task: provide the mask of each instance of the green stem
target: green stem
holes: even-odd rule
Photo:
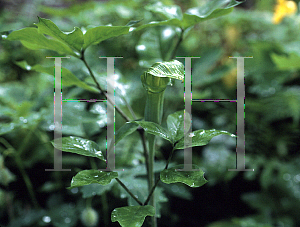
[[[88,70],[95,83],[97,87],[101,92],[102,93],[104,94],[108,101],[109,102],[114,105],[116,109],[119,113],[127,122],[131,121],[129,117],[117,106],[113,103],[113,102],[108,96],[106,92],[102,89],[100,85],[96,79],[96,78],[87,62],[86,61],[84,56],[84,52],[82,52],[82,57],[80,58],[84,63]]]
[[[127,192],[139,205],[143,205],[143,203],[139,200],[137,199],[135,195],[133,195],[130,191],[123,183],[123,182],[120,181],[120,179],[116,178],[115,179]]]
[[[156,93],[152,93],[151,91],[147,91],[147,97],[145,109],[145,121],[149,121],[154,122],[158,124],[162,123],[161,122],[163,110],[164,90],[163,91]],[[149,149],[148,166],[149,171],[148,176],[148,183],[149,181],[148,187],[150,203],[155,209],[154,185],[155,186],[154,164],[155,156],[155,136],[150,134],[148,134]],[[152,226],[156,226],[156,218],[154,215],[152,218]]]
[[[151,189],[149,194],[145,202],[144,201],[144,205],[147,205],[152,195],[160,180],[160,176],[159,176],[156,182],[155,183],[155,184]],[[167,169],[169,164],[171,160],[175,149],[174,150],[174,146],[169,157],[166,163],[166,165],[164,169]]]
[[[181,31],[180,36],[176,45],[171,56],[171,59],[168,60],[170,60],[175,58],[176,57],[176,53],[180,45],[183,40],[184,29],[181,28]]]
[[[100,91],[102,93],[106,96],[107,100],[111,103],[113,103],[111,99],[107,96],[106,92],[102,89],[91,69],[86,60],[85,61],[84,51],[84,49],[81,53],[81,59],[87,68],[96,85],[96,86]],[[116,109],[122,117],[128,122],[131,121],[129,117],[116,105],[115,106]],[[145,145],[144,144],[146,144],[146,139],[144,135],[144,131],[139,131],[139,133],[141,137],[143,143],[144,149],[144,153],[146,154],[147,153],[147,149]],[[134,119],[136,119],[136,116],[133,110],[129,104],[123,96],[123,100],[125,101],[127,107],[131,113]],[[147,162],[147,156],[145,155],[146,160]],[[148,166],[147,168],[147,174],[148,172]]]
[[[144,205],[147,205],[151,197],[154,192],[154,191],[158,184],[160,180],[160,176],[159,176],[154,185],[150,191],[150,192],[145,202],[144,201]]]
[[[147,176],[149,176],[149,158],[147,144],[146,140],[145,131],[143,129],[139,130],[138,128],[138,131],[141,137],[142,141],[142,142],[144,153],[146,168]],[[148,185],[150,184],[149,177],[148,179]]]
[[[170,162],[173,156],[174,151],[175,149],[173,144],[173,148],[170,154],[166,164],[165,169],[167,169]]]

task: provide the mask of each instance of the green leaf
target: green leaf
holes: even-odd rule
[[[204,172],[196,165],[192,165],[193,170],[194,169],[199,169],[199,171],[176,171],[176,169],[183,169],[185,165],[177,165],[177,166],[167,169],[163,170],[160,174],[160,177],[161,181],[167,184],[180,182],[185,184],[191,187],[199,187],[203,185],[208,182],[204,177]]]
[[[35,25],[38,27],[38,32],[44,34],[48,35],[60,41],[79,52],[80,52],[81,48],[82,47],[84,42],[83,38],[83,34],[81,30],[77,27],[75,27],[73,31],[69,32],[62,32],[51,20],[38,17],[39,21],[39,23]]]
[[[198,8],[192,8],[188,10],[187,11],[183,16],[183,19],[181,25],[183,29],[193,26],[200,22],[202,22],[208,20],[226,15],[232,12],[233,11],[233,7],[238,5],[242,3],[243,2],[238,2],[235,0],[215,0],[211,1],[207,1],[207,4]]]
[[[95,87],[90,86],[84,82],[79,80],[72,72],[67,69],[63,67],[62,68],[62,85],[68,87],[73,86],[77,86],[89,91],[96,93],[99,93],[98,89],[94,88]],[[32,70],[37,72],[46,73],[53,76],[54,74],[54,68],[52,67],[47,67],[39,65],[30,66],[26,61],[20,61],[14,63],[26,70]]]
[[[62,146],[54,141],[51,141],[54,147],[60,150],[67,152],[74,153],[85,156],[94,157],[95,157],[101,160],[105,161],[105,160],[101,150],[100,152],[98,145],[93,141],[77,137],[69,136],[71,137],[63,137],[62,140]]]
[[[280,70],[295,70],[300,69],[300,63],[299,65],[300,60],[300,56],[298,54],[294,53],[292,53],[288,56],[279,55],[272,52],[271,57],[273,61]]]
[[[131,134],[136,131],[139,126],[139,125],[134,122],[128,122],[126,123],[120,128],[116,131],[115,136],[115,145],[121,140],[127,136]]]
[[[146,28],[158,26],[164,26],[162,25],[172,26],[181,27],[182,22],[178,19],[176,18],[172,18],[174,19],[171,19],[163,21],[153,21],[147,24],[142,25],[136,28],[134,31],[138,31],[143,29]]]
[[[62,119],[62,133],[65,135],[70,135],[80,137],[87,137],[86,133],[87,134],[86,130],[93,133],[98,132],[102,130],[101,128],[105,127],[107,119],[105,114],[101,114],[90,111],[87,111],[88,102],[76,102],[78,103],[70,102],[63,102],[62,105],[63,112]],[[44,130],[49,131],[53,131],[53,122],[54,116],[53,107],[43,108],[41,114],[43,118],[43,122],[41,126]],[[102,105],[104,110],[105,103],[98,103],[97,107]],[[94,129],[97,127],[97,130]],[[105,148],[102,149],[105,150]]]
[[[181,111],[178,111],[174,113],[169,115],[167,118],[167,122],[168,130],[173,141],[177,141],[180,139],[187,133],[191,126],[191,118],[188,112],[186,114],[186,118],[184,122],[184,110]]]
[[[111,180],[116,178],[118,177],[118,173],[116,172],[112,172],[96,170],[84,170],[79,172],[72,178],[71,185],[68,189],[72,189],[73,188],[82,186],[87,185],[94,184],[92,183],[97,183],[101,185],[108,185],[111,181]]]
[[[214,137],[220,135],[228,135],[232,137],[236,137],[236,136],[226,131],[222,131],[213,129],[209,130],[205,130],[201,129],[202,130],[193,131],[192,133],[185,135],[185,137],[179,140],[175,146],[175,149],[183,149],[188,147],[203,146],[209,143],[210,140]],[[192,141],[192,144],[184,144],[184,139],[187,137],[191,137]],[[189,140],[189,139],[190,138],[186,139]]]
[[[147,121],[133,121],[135,122],[143,128],[147,133],[158,136],[171,142],[172,143],[173,143],[172,139],[169,134],[168,131],[163,128],[163,127],[156,123]]]
[[[131,206],[116,208],[113,210],[111,214],[111,218],[112,222],[114,222],[118,221],[122,227],[141,227],[143,223],[146,216],[153,216],[155,215],[155,211],[153,206],[147,205],[145,206]]]
[[[114,37],[129,33],[129,31],[130,27],[126,26],[101,26],[93,28],[92,28],[87,31],[84,35],[84,44],[83,48],[85,49],[90,45],[98,44],[99,43],[104,40]]]
[[[22,29],[13,32],[8,35],[7,39],[12,41],[15,40],[19,40],[26,47],[33,50],[46,49],[55,51],[62,54],[69,54],[73,56],[78,57],[72,50],[70,47],[63,43],[59,41],[53,40],[47,38],[43,35],[39,33],[37,28],[33,28],[30,27]]]
[[[190,9],[185,13],[184,12],[183,16],[181,20],[179,15],[177,18],[174,18],[163,21],[153,21],[148,24],[142,25],[135,29],[135,31],[141,30],[141,29],[150,27],[166,25],[179,27],[183,29],[186,29],[197,24],[197,23],[205,21],[211,19],[226,15],[233,11],[233,7],[238,5],[242,3],[243,2],[238,2],[234,0],[215,0],[213,1],[207,1],[207,4],[198,8],[194,8]],[[170,14],[166,14],[168,18],[170,18]]]
[[[156,14],[157,14],[163,18],[161,19],[174,19],[172,18],[182,19],[182,12],[180,7],[176,5],[169,6],[165,5],[164,5],[160,2],[156,2],[155,4],[146,6],[145,9],[150,11]]]

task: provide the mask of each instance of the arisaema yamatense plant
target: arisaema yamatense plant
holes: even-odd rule
[[[129,135],[138,130],[145,141],[143,132],[147,132],[148,143],[144,152],[148,181],[148,192],[145,198],[137,198],[122,181],[122,175],[115,171],[110,172],[93,169],[80,171],[72,178],[70,189],[96,183],[103,186],[110,185],[115,180],[131,197],[138,205],[116,208],[111,215],[111,220],[119,222],[123,227],[142,226],[146,216],[152,216],[152,226],[156,225],[156,217],[158,212],[157,203],[155,199],[155,192],[158,188],[158,182],[161,181],[167,184],[180,182],[192,187],[199,187],[207,182],[198,166],[193,165],[193,169],[199,169],[199,171],[187,172],[181,171],[179,172],[175,169],[182,169],[182,165],[169,168],[169,164],[175,150],[187,148],[184,139],[187,135],[184,125],[190,125],[191,117],[182,110],[167,116],[167,129],[160,126],[163,109],[163,99],[166,87],[174,80],[184,80],[184,66],[178,61],[172,61],[156,63],[141,76],[142,84],[146,90],[147,96],[144,121],[133,121],[129,118],[116,105],[116,109],[127,122],[115,133],[115,145]],[[71,72],[65,68],[62,68],[62,82],[64,86],[76,86],[92,92],[106,94],[96,79],[84,56],[86,50],[89,46],[97,44],[104,40],[129,33],[132,29],[128,26],[100,26],[89,29],[84,34],[78,27],[69,33],[62,32],[51,20],[40,18],[36,28],[26,28],[10,33],[6,38],[10,40],[20,40],[25,47],[35,50],[42,49],[47,49],[72,56],[83,61],[94,81],[97,86],[92,86],[80,80]],[[146,24],[134,30],[138,31],[144,28],[165,25],[176,26],[181,28],[182,33],[197,23],[213,18],[225,15],[231,12],[233,7],[238,4],[235,0],[228,1],[222,0],[215,0],[215,4],[209,4],[205,11],[198,10],[195,14],[190,13],[171,15],[164,21]],[[90,140],[78,137],[71,136],[62,138],[62,143],[60,147],[55,141],[51,142],[57,149],[99,159],[103,162],[107,161],[98,144]],[[167,161],[158,179],[154,179],[155,136],[160,137],[170,142],[173,148]],[[222,134],[234,136],[226,131],[210,130],[198,130],[193,132],[191,147],[206,145],[214,137]],[[25,69],[53,75],[53,67],[46,67],[39,65],[30,66],[24,61],[15,63]],[[229,3],[225,8],[221,8],[222,3]],[[49,40],[45,35],[54,38]]]
[[[134,132],[141,126],[147,134],[149,149],[145,156],[148,181],[148,195],[143,202],[138,198],[122,183],[122,179],[118,178],[119,174],[115,171],[108,172],[93,169],[80,171],[72,178],[70,189],[94,183],[102,185],[106,185],[110,184],[112,180],[116,180],[130,195],[139,205],[116,208],[111,215],[111,221],[117,221],[123,226],[141,226],[146,216],[152,216],[152,222],[155,226],[155,199],[154,192],[160,180],[167,184],[180,182],[192,187],[200,187],[208,181],[204,178],[204,172],[200,170],[197,165],[193,165],[193,169],[199,169],[199,171],[176,171],[176,169],[182,169],[184,165],[178,165],[168,169],[174,150],[183,149],[187,147],[201,146],[205,145],[214,137],[220,135],[226,135],[235,136],[229,132],[216,130],[201,130],[193,131],[192,144],[184,144],[184,138],[188,130],[184,129],[184,125],[191,125],[191,117],[187,114],[184,115],[184,110],[173,113],[167,117],[167,130],[160,125],[163,111],[163,107],[164,93],[167,86],[175,79],[184,80],[184,67],[182,63],[176,60],[173,60],[168,62],[156,63],[145,72],[141,77],[142,83],[147,93],[147,97],[145,111],[145,116],[144,120],[138,121],[131,121],[124,124],[115,134],[115,145],[127,136]],[[62,148],[56,145],[55,141],[52,142],[55,147],[64,151],[97,158],[103,161],[107,161],[95,142],[85,139],[71,136],[62,138]],[[167,161],[165,167],[160,173],[160,177],[155,180],[154,175],[155,137],[158,136],[170,142],[173,148]]]

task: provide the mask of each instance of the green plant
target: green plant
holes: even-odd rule
[[[167,184],[179,182],[183,183],[191,187],[199,187],[207,182],[204,177],[204,172],[200,170],[197,165],[193,165],[194,169],[199,169],[199,171],[190,171],[192,172],[182,171],[179,172],[175,170],[182,168],[182,164],[168,169],[169,163],[175,150],[190,147],[206,145],[214,136],[223,135],[235,136],[225,131],[215,130],[200,130],[194,131],[191,144],[184,144],[184,137],[189,136],[184,131],[184,124],[192,122],[189,117],[184,118],[184,111],[176,112],[168,116],[168,131],[159,125],[161,118],[163,107],[164,90],[173,78],[183,79],[183,65],[177,61],[170,61],[172,62],[157,63],[141,76],[143,84],[147,91],[147,98],[145,110],[145,121],[132,121],[128,122],[116,132],[116,144],[124,138],[134,132],[140,125],[148,134],[149,152],[145,153],[146,159],[149,193],[145,202],[138,199],[118,177],[118,173],[113,171],[109,172],[98,170],[84,170],[79,172],[72,179],[70,189],[95,183],[102,185],[108,185],[114,178],[140,206],[129,206],[115,209],[112,213],[112,221],[118,221],[123,226],[141,226],[146,216],[151,216],[155,217],[155,208],[154,192],[160,180]],[[76,137],[62,137],[62,146],[58,146],[54,140],[52,143],[56,148],[66,152],[70,152],[86,156],[90,156],[105,161],[104,156],[96,144],[92,141]],[[155,136],[159,136],[171,142],[173,148],[163,171],[161,171],[160,175],[155,183],[154,174]],[[152,218],[152,226],[156,226],[155,218]],[[150,200],[150,206],[147,205]]]
[[[89,29],[83,34],[82,30],[78,28],[69,33],[63,33],[51,20],[40,18],[36,28],[25,28],[3,36],[9,40],[20,40],[25,47],[35,50],[42,49],[47,49],[71,56],[83,62],[95,84],[81,81],[71,72],[65,68],[62,69],[63,81],[63,86],[76,86],[90,92],[107,96],[98,78],[93,72],[86,59],[85,53],[87,48],[108,39],[155,26],[175,26],[180,34],[176,44],[161,57],[162,61],[151,66],[142,76],[142,82],[147,91],[147,99],[146,103],[144,121],[139,121],[135,118],[131,119],[116,105],[116,109],[127,122],[116,133],[116,144],[129,135],[138,130],[143,142],[145,162],[147,172],[140,175],[147,175],[148,181],[148,193],[141,199],[136,197],[122,181],[122,176],[126,175],[115,172],[105,172],[94,169],[80,171],[72,179],[70,189],[95,183],[105,186],[110,184],[113,179],[140,205],[117,208],[111,213],[112,221],[118,221],[123,226],[141,226],[146,216],[152,216],[152,226],[156,225],[155,212],[157,212],[154,193],[160,181],[168,184],[178,182],[184,183],[191,187],[199,187],[206,183],[203,170],[189,173],[176,171],[180,166],[169,167],[173,152],[177,149],[185,149],[184,139],[186,135],[183,127],[185,117],[187,122],[191,122],[187,114],[184,118],[184,112],[180,111],[170,114],[167,119],[168,130],[160,126],[163,110],[164,91],[168,83],[173,83],[172,79],[178,79],[183,80],[184,76],[182,63],[172,60],[175,56],[177,50],[184,37],[192,26],[200,22],[228,14],[238,2],[232,1],[224,7],[224,3],[229,1],[211,1],[203,10],[198,9],[182,15],[179,6],[165,6],[161,4],[155,4],[147,8],[166,20],[147,24],[135,28],[128,26],[101,26]],[[105,162],[105,156],[97,144],[91,140],[71,136],[63,138],[62,147],[55,147],[64,151],[97,158]],[[155,153],[155,135],[171,142],[172,148],[168,159],[156,182],[154,173],[155,165],[154,161]],[[232,135],[228,132],[215,130],[198,130],[193,132],[192,142],[191,146],[202,146],[207,144],[212,137],[223,134]],[[47,67],[39,65],[32,66],[22,61],[16,64],[22,68],[53,75],[53,67]],[[144,131],[148,134],[149,150],[148,152]],[[6,131],[1,132],[7,132],[11,129],[7,127]],[[127,104],[128,110],[132,108]],[[47,38],[44,34],[53,38]],[[29,185],[28,191],[32,191]],[[194,169],[200,168],[195,165]],[[57,146],[54,140],[53,145]]]

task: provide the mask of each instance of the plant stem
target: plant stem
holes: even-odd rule
[[[147,176],[149,176],[149,158],[147,146],[146,141],[145,131],[142,129],[138,129],[138,131],[141,137],[142,141],[142,142],[144,153],[146,168]],[[149,177],[148,178],[148,185],[150,184]]]
[[[164,169],[167,169],[169,164],[171,160],[175,149],[174,150],[174,146],[173,144],[173,148],[170,154],[165,167]]]
[[[181,28],[181,31],[180,36],[176,45],[171,56],[172,56],[170,60],[175,58],[176,57],[176,53],[179,47],[179,46],[183,40],[183,37],[184,29]]]
[[[152,93],[148,90],[147,97],[147,98],[145,110],[145,121],[151,121],[160,124],[161,122],[163,110],[163,104],[164,90],[160,93]],[[160,181],[160,177],[159,176],[157,180],[154,185],[154,174],[153,169],[155,152],[154,148],[155,144],[155,136],[153,135],[148,135],[149,145],[149,171],[148,175],[149,181],[148,187],[149,185],[149,193],[148,197],[144,203],[146,206],[150,199],[150,205],[153,205],[155,208],[155,203],[153,194],[155,189]],[[183,37],[184,29],[181,29],[181,31],[180,36],[176,45],[169,60],[174,59],[179,46],[183,40]],[[169,157],[166,164],[165,169],[167,169],[174,152],[174,146]],[[154,226],[156,226],[156,220],[154,215],[153,225]]]
[[[90,67],[86,61],[84,55],[84,51],[82,51],[80,60],[81,59],[82,60],[87,68],[97,87],[105,96],[110,103],[113,104],[112,100],[108,97],[107,93],[102,89]],[[145,154],[147,174],[149,175],[148,158],[148,153],[146,145],[146,140],[144,130],[139,130],[139,133],[141,137],[144,149],[144,154]],[[116,109],[120,114],[126,121],[127,122],[131,121],[129,117],[116,105],[115,104]],[[129,104],[126,100],[127,99],[123,98],[124,102],[125,102],[127,107],[135,120],[136,116],[134,112]],[[130,192],[127,188],[124,190],[128,191],[129,194]],[[120,182],[117,180],[119,183],[123,183],[121,182]],[[138,203],[142,204],[141,202]],[[126,187],[124,184],[123,185]],[[135,196],[134,198],[136,199]]]
[[[149,194],[145,202],[144,201],[144,205],[147,205],[152,195],[160,180],[160,176],[159,176],[155,184],[151,189]],[[174,146],[169,157],[167,161],[166,165],[164,169],[167,169],[171,159],[172,159],[173,154],[175,149],[174,150]]]
[[[133,195],[130,191],[120,180],[121,179],[115,178],[118,183],[127,191],[125,192],[129,192],[128,193],[135,201],[141,205],[143,205],[143,204],[140,200],[136,198],[137,197]]]
[[[145,121],[150,121],[159,124],[161,123],[163,109],[164,89],[163,91],[156,93],[152,93],[151,91],[147,91],[147,97],[145,109]],[[148,134],[149,150],[149,157],[148,170],[149,168],[148,179],[149,184],[148,186],[149,194],[148,201],[150,198],[150,205],[152,205],[155,209],[155,199],[154,195],[155,183],[154,167],[155,151],[155,136],[150,134]],[[153,216],[152,219],[152,226],[156,226],[157,225],[155,216]]]
[[[127,122],[131,121],[129,117],[116,105],[115,104],[109,97],[106,92],[102,89],[100,85],[96,79],[96,78],[92,71],[90,67],[87,63],[84,56],[84,52],[82,52],[82,57],[80,58],[84,63],[88,70],[95,83],[97,87],[101,92],[102,93],[104,94],[108,101],[109,102],[110,102],[113,106],[114,104],[116,109],[119,113],[126,121]]]
[[[86,61],[84,55],[84,51],[82,51],[80,60],[81,59],[82,60],[87,68],[97,87],[105,96],[110,103],[113,104],[112,100],[107,96],[107,94],[101,87],[87,62]],[[146,159],[146,165],[147,173],[149,176],[148,171],[149,173],[148,160],[148,152],[146,144],[146,140],[144,130],[138,130],[143,143],[145,159]],[[120,114],[127,122],[131,121],[129,117],[116,105],[115,104],[116,109]],[[136,119],[136,116],[133,110],[125,98],[123,98],[124,102],[125,102],[127,107],[131,113],[134,119]]]
[[[150,191],[150,192],[145,202],[144,201],[144,205],[147,205],[152,195],[160,180],[160,176],[159,176],[154,185]]]

